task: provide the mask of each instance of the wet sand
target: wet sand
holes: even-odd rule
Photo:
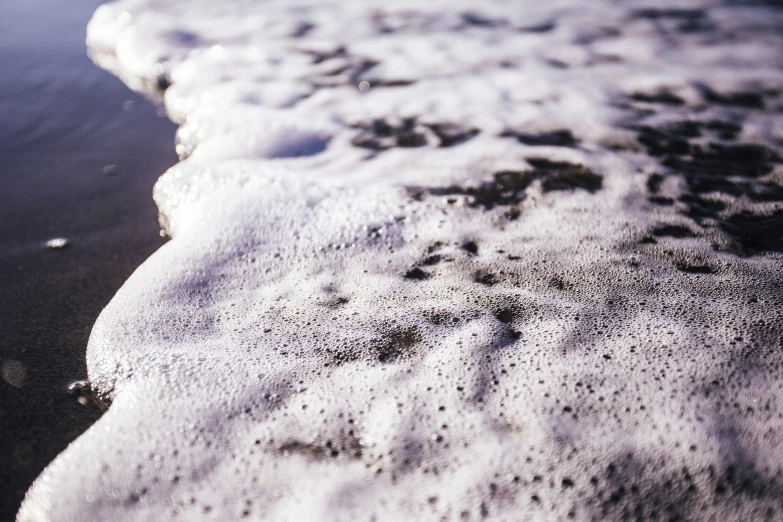
[[[129,91],[120,81],[95,66],[86,56],[83,28],[100,2],[88,1],[75,4],[59,0],[25,1],[11,0],[0,5],[0,59],[5,73],[0,76],[0,215],[0,477],[0,520],[13,520],[28,487],[50,461],[103,414],[100,405],[68,393],[68,384],[86,378],[85,348],[95,318],[137,266],[165,242],[159,235],[156,209],[150,195],[155,179],[177,159],[174,153],[174,124],[156,114],[157,106]],[[49,239],[67,238],[67,247],[54,250],[44,246]]]

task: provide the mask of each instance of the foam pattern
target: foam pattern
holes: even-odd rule
[[[119,0],[99,8],[87,29],[94,59],[137,88],[161,94],[170,117],[180,124],[177,149],[182,161],[162,176],[154,189],[162,226],[172,239],[135,272],[101,314],[92,332],[86,358],[92,390],[113,401],[107,413],[48,466],[27,494],[18,521],[269,520],[279,521],[516,520],[779,520],[783,515],[783,175],[780,152],[783,141],[783,12],[771,4],[701,0],[489,2]]]

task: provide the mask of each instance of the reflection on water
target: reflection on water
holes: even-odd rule
[[[112,118],[117,106],[96,100],[97,94],[127,96],[121,85],[107,79],[105,74],[91,66],[85,55],[83,42],[85,21],[100,2],[84,1],[67,3],[60,0],[4,0],[0,6],[0,61],[3,65],[0,75],[0,113],[3,117],[3,124],[0,128],[0,154],[47,154],[87,144],[90,139],[97,146],[106,142],[106,132],[115,131],[122,127],[122,123]]]
[[[173,150],[174,125],[156,115],[156,107],[129,91],[121,82],[95,66],[87,57],[84,43],[85,25],[100,2],[93,0],[1,0],[0,9],[0,199],[0,376],[0,520],[12,520],[27,488],[44,466],[100,416],[103,407],[68,389],[70,384],[86,378],[84,352],[93,320],[132,271],[162,243],[157,231],[156,212],[150,194],[155,179],[176,160]]]

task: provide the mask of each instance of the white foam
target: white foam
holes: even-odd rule
[[[643,2],[449,2],[121,0],[100,7],[88,27],[88,42],[97,61],[140,90],[172,81],[163,98],[169,115],[179,123],[179,162],[154,187],[163,225],[173,239],[138,269],[101,314],[91,334],[87,357],[90,385],[113,400],[109,411],[45,470],[28,493],[17,520],[478,520],[542,520],[619,518],[623,512],[732,520],[780,513],[780,428],[780,254],[738,257],[717,223],[693,223],[680,203],[660,207],[647,202],[647,178],[664,167],[637,142],[638,126],[687,119],[741,119],[756,142],[774,146],[781,118],[756,110],[706,103],[703,83],[724,94],[746,87],[759,91],[782,87],[780,13],[761,7],[724,7],[709,1],[665,1],[669,8],[707,9],[706,14],[640,14]],[[656,245],[638,242],[663,222],[698,230],[697,238],[658,237]],[[569,129],[579,146],[536,145],[534,137]],[[678,95],[681,105],[633,101],[629,95],[664,91]],[[725,216],[744,208],[775,210],[777,204],[729,198]],[[670,175],[659,190],[675,199],[688,191],[683,177]],[[683,264],[708,265],[712,274],[684,272]],[[445,148],[447,131],[447,124],[463,141]],[[718,26],[691,31],[681,25],[704,23],[705,17]]]

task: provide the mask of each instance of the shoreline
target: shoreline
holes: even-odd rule
[[[472,518],[618,518],[630,512],[735,519],[774,508],[779,447],[764,434],[778,425],[776,386],[782,378],[773,346],[779,334],[781,243],[773,228],[782,215],[781,160],[769,108],[782,101],[773,79],[760,74],[777,56],[763,53],[737,76],[737,56],[781,36],[757,11],[694,10],[614,9],[610,1],[550,14],[556,22],[529,36],[530,14],[497,2],[481,13],[466,13],[445,2],[414,13],[384,13],[350,2],[328,10],[293,10],[283,2],[260,13],[243,5],[206,14],[183,2],[145,5],[119,1],[98,11],[88,27],[88,41],[116,38],[118,58],[129,73],[169,71],[168,112],[181,126],[178,149],[195,151],[159,179],[154,196],[172,241],[136,271],[101,314],[90,335],[87,361],[93,389],[113,396],[112,411],[59,457],[29,491],[18,520],[152,517],[286,519],[365,517],[381,520]],[[599,17],[614,28],[573,40]],[[422,63],[421,44],[439,41]],[[116,23],[128,29],[127,38],[117,37]],[[231,43],[219,43],[230,26]]]
[[[166,241],[158,234],[157,210],[151,197],[154,182],[177,159],[174,150],[175,125],[156,114],[156,107],[87,59],[83,29],[99,1],[76,8],[59,0],[48,0],[45,5],[0,7],[5,19],[18,21],[6,48],[15,50],[6,62],[21,75],[8,82],[0,80],[0,112],[6,120],[1,148],[3,192],[0,196],[0,367],[3,371],[0,381],[0,492],[0,520],[14,520],[28,487],[50,462],[103,414],[103,407],[68,389],[70,383],[87,378],[85,352],[90,331],[99,313],[136,268]],[[36,16],[40,8],[68,14],[52,20]],[[47,248],[47,241],[64,237],[68,242],[60,248]],[[42,31],[54,34],[47,47],[35,36]],[[51,66],[52,55],[59,66]]]

